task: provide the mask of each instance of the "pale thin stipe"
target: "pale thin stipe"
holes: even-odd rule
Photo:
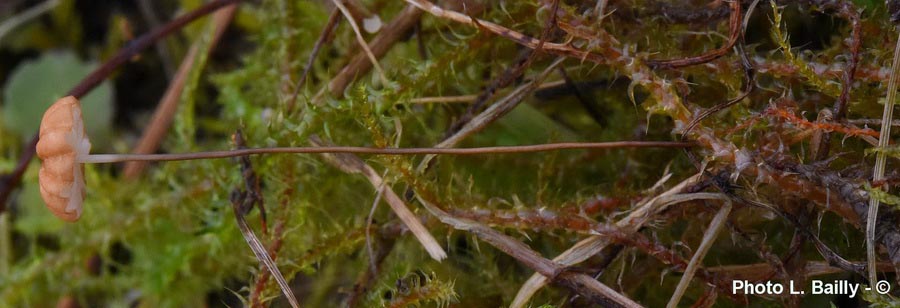
[[[601,142],[595,143],[583,142],[553,143],[530,145],[465,148],[382,148],[339,146],[251,148],[232,150],[172,154],[91,154],[79,158],[80,163],[111,163],[129,161],[174,161],[225,158],[252,155],[281,153],[286,154],[317,154],[340,153],[397,155],[417,155],[424,154],[447,155],[470,155],[524,153],[540,152],[573,149],[603,149],[622,148],[669,147],[678,148],[695,146],[690,142],[642,141],[621,141],[617,142]]]

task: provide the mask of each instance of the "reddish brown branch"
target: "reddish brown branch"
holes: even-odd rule
[[[842,91],[840,96],[833,109],[834,116],[834,120],[839,122],[842,121],[846,114],[852,88],[860,58],[860,50],[862,42],[861,37],[862,29],[859,13],[853,4],[848,1],[841,1],[840,9],[849,20],[851,24],[851,36],[849,40],[850,56],[843,75],[842,82]]]
[[[805,129],[812,129],[821,130],[827,132],[836,132],[848,135],[849,136],[865,136],[878,137],[879,133],[871,129],[861,129],[847,126],[843,124],[832,122],[812,122],[803,118],[784,108],[770,107],[763,112],[766,115],[781,119]]]
[[[851,35],[848,42],[850,48],[849,53],[849,59],[845,67],[842,78],[842,87],[841,92],[833,107],[833,120],[841,123],[846,115],[852,88],[859,61],[859,57],[861,45],[861,38],[862,26],[859,13],[854,5],[849,1],[840,1],[836,3],[839,14],[845,17],[851,23]],[[831,133],[825,133],[821,135],[821,139],[814,150],[816,154],[813,160],[821,160],[827,157],[830,150],[831,138]]]
[[[417,180],[410,169],[400,169],[401,176],[412,186],[416,197],[428,211],[442,222],[458,230],[469,232],[515,259],[519,262],[557,284],[563,286],[600,305],[612,307],[640,307],[637,303],[587,275],[571,271],[561,264],[545,258],[520,241],[474,220],[456,217],[445,211],[443,207],[436,205],[436,197],[421,181]],[[346,159],[352,160],[354,164],[361,164],[367,166],[360,158],[352,155],[345,155]]]
[[[728,40],[725,45],[708,53],[692,57],[679,59],[661,60],[647,60],[647,64],[651,67],[657,69],[668,69],[679,68],[701,64],[709,62],[719,58],[728,53],[730,49],[734,47],[741,35],[742,23],[741,1],[731,1],[731,12],[729,20],[729,24],[730,34]]]
[[[868,209],[869,195],[861,186],[862,181],[855,179],[849,179],[834,171],[829,170],[820,165],[806,165],[797,163],[789,156],[776,154],[766,159],[764,168],[768,169],[767,173],[779,188],[788,192],[800,193],[802,197],[813,200],[820,205],[826,205],[825,210],[834,212],[856,226],[865,226]],[[900,222],[900,212],[890,206],[883,206],[876,226],[877,234],[875,239],[886,248],[889,258],[896,268],[900,268]],[[836,256],[830,256],[833,264],[853,268]]]
[[[333,39],[333,33],[338,26],[342,16],[341,12],[336,8],[334,8],[326,24],[313,47],[306,65],[297,82],[295,88],[287,105],[287,112],[289,113],[293,110],[296,103],[296,100],[311,70],[317,56],[322,47]]]

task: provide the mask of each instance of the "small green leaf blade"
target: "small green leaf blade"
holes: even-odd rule
[[[19,66],[13,73],[4,88],[2,112],[3,116],[3,122],[7,129],[21,136],[23,140],[27,140],[38,130],[43,113],[47,108],[92,71],[96,67],[95,63],[80,61],[72,52],[51,52],[43,55],[39,58]],[[101,137],[93,140],[104,140],[109,133],[113,114],[112,97],[112,89],[109,82],[105,82],[81,99],[86,130],[90,136]]]

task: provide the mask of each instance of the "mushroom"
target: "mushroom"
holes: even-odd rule
[[[83,173],[83,159],[89,155],[91,145],[85,133],[79,100],[72,96],[67,96],[54,103],[44,114],[40,125],[39,138],[35,151],[42,161],[39,173],[40,194],[47,206],[57,217],[70,222],[78,220],[82,212],[82,205],[85,194],[84,190],[85,184]]]

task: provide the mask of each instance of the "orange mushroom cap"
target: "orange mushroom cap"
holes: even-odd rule
[[[83,174],[83,164],[78,160],[89,154],[91,145],[84,131],[84,127],[79,100],[71,95],[57,100],[44,114],[40,125],[39,138],[36,148],[36,153],[42,161],[39,176],[40,193],[45,203],[54,215],[66,221],[73,222],[78,220],[82,212],[82,205],[85,193],[85,184]]]

